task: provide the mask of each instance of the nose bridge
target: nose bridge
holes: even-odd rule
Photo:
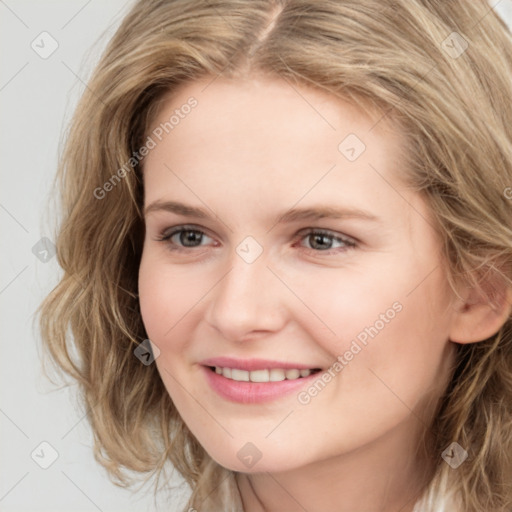
[[[278,329],[284,319],[282,304],[283,295],[278,289],[280,283],[267,267],[268,261],[266,252],[257,248],[253,240],[246,240],[237,247],[230,256],[228,270],[212,291],[206,316],[207,321],[214,327],[223,333],[225,339],[241,340],[253,331],[266,331]]]

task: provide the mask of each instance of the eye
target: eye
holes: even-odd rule
[[[213,240],[201,230],[186,226],[182,226],[169,232],[165,232],[157,239],[158,241],[167,242],[171,250],[184,250],[202,246],[205,239]]]
[[[326,230],[316,229],[311,229],[300,234],[299,245],[312,252],[317,253],[323,252],[329,254],[342,252],[357,246],[356,241],[349,237],[344,237]],[[175,251],[186,251],[210,244],[214,240],[203,231],[192,226],[180,226],[173,229],[164,231],[156,240],[166,242],[170,250]]]
[[[324,252],[334,250],[337,252],[356,247],[356,241],[348,237],[343,237],[328,231],[315,229],[317,230],[310,230],[301,236],[301,242],[304,241],[308,242],[309,247],[305,248],[316,252]]]

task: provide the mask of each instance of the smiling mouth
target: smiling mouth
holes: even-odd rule
[[[276,382],[287,380],[296,380],[301,378],[305,378],[322,370],[318,368],[310,369],[281,369],[277,368],[267,369],[261,369],[249,371],[235,368],[212,366],[208,366],[209,369],[217,374],[234,381],[243,382],[253,382],[257,383]]]

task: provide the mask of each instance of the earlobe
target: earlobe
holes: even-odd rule
[[[497,287],[495,282],[491,290],[488,286],[487,294],[483,288],[469,290],[465,297],[458,301],[450,332],[450,340],[456,343],[464,344],[482,341],[496,334],[499,330],[512,315],[512,287],[508,286],[503,282],[502,286]]]

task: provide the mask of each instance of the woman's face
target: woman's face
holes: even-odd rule
[[[406,435],[427,422],[428,412],[446,384],[454,346],[448,339],[453,314],[452,299],[442,268],[441,249],[423,199],[397,180],[403,169],[400,154],[401,135],[363,111],[325,93],[262,77],[244,81],[219,79],[188,84],[164,103],[155,122],[144,170],[146,235],[139,277],[140,306],[148,337],[160,352],[155,362],[168,392],[186,424],[213,459],[234,471],[284,471],[345,454],[397,434]]]

